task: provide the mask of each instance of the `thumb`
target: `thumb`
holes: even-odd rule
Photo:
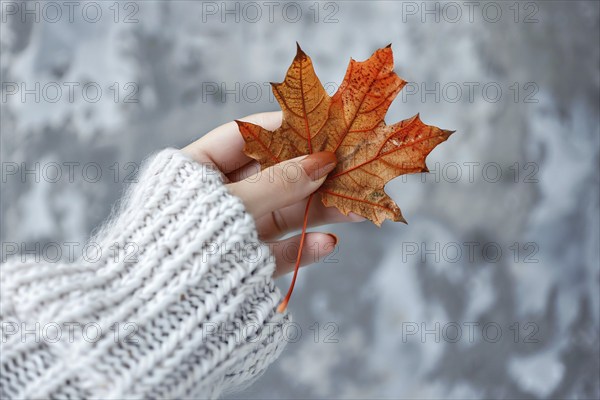
[[[256,219],[275,210],[291,205],[305,198],[318,189],[324,182],[328,173],[334,169],[337,162],[334,152],[319,152],[299,157],[279,163],[243,180],[227,185],[230,192],[242,199],[248,212]]]

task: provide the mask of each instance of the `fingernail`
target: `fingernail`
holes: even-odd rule
[[[339,239],[338,238],[335,234],[331,233],[326,233],[331,237],[332,237],[334,241],[333,246],[334,248],[337,244]]]
[[[334,153],[325,151],[320,152],[311,154],[302,160],[300,164],[307,174],[313,181],[321,178],[326,175],[334,169],[337,163],[337,159]]]

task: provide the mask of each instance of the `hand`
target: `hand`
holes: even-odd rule
[[[235,122],[230,122],[215,129],[193,143],[181,150],[199,163],[211,162],[226,176],[228,191],[241,199],[249,213],[254,217],[260,238],[268,244],[276,260],[275,277],[292,271],[296,261],[300,235],[278,241],[277,239],[289,232],[301,229],[308,196],[319,188],[326,178],[327,173],[335,167],[336,160],[334,153],[322,152],[285,161],[261,172],[258,163],[243,153],[244,141]],[[328,233],[312,232],[306,234],[301,260],[302,266],[311,264],[325,257],[333,251],[337,242],[337,236]],[[331,223],[364,221],[362,217],[352,214],[346,217],[334,207],[325,207],[318,197],[311,202],[308,217],[308,226],[312,227]],[[243,119],[271,130],[278,128],[282,121],[282,112],[271,112],[252,115]]]

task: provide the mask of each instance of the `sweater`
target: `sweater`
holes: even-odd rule
[[[70,263],[29,262],[18,257],[7,260],[0,268],[0,303],[1,335],[0,398],[216,398],[226,393],[241,390],[256,380],[279,355],[285,344],[283,331],[291,321],[288,313],[280,314],[275,311],[281,296],[272,279],[275,264],[267,246],[259,240],[253,218],[246,212],[242,202],[227,191],[222,174],[212,165],[196,163],[177,150],[167,148],[145,163],[136,183],[131,186],[109,220],[90,241],[86,251],[78,261]]]

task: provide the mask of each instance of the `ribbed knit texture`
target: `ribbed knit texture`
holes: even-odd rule
[[[290,316],[274,312],[281,296],[272,280],[274,262],[267,247],[259,241],[253,219],[246,212],[240,200],[227,192],[219,172],[207,165],[200,165],[176,150],[161,151],[148,163],[112,218],[90,241],[103,251],[98,259],[93,255],[70,264],[23,262],[18,256],[0,267],[2,333],[0,383],[0,398],[215,398],[226,392],[242,388],[253,382],[280,353],[284,346],[282,331]],[[57,325],[62,333],[60,340],[53,342]],[[38,322],[38,334],[23,334],[23,328],[34,331]],[[81,327],[87,327],[85,336]]]

